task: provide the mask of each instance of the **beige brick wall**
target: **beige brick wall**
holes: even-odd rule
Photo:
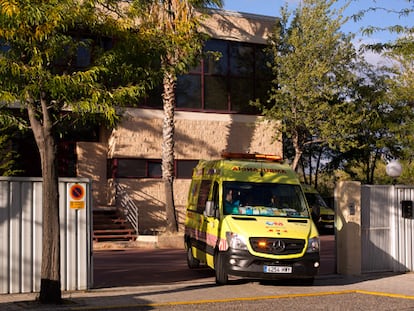
[[[108,148],[106,143],[77,142],[77,146],[76,151],[78,160],[77,167],[77,176],[91,179],[92,181],[93,208],[96,208],[100,206],[106,206],[108,201],[106,188],[107,182],[107,177],[106,168],[107,164],[106,161]]]
[[[118,179],[114,182],[118,183],[118,195],[117,206],[122,210],[129,207],[137,208],[138,212],[138,226],[141,234],[152,234],[163,231],[165,226],[165,199],[164,184],[162,180],[158,179]],[[189,186],[191,181],[186,179],[179,179],[174,181],[174,191],[175,203],[179,225],[179,229],[183,230],[185,214],[185,208]]]
[[[79,176],[91,178],[93,182],[94,209],[107,205],[113,205],[119,208],[126,206],[137,207],[139,212],[139,229],[141,233],[155,232],[164,230],[165,209],[164,204],[164,186],[161,179],[126,179],[106,180],[106,166],[107,158],[127,157],[134,158],[161,158],[163,111],[143,109],[128,109],[124,121],[112,132],[107,143],[78,143],[78,168]],[[282,155],[282,143],[274,139],[277,132],[269,122],[262,122],[260,117],[255,116],[186,112],[177,111],[175,118],[176,123],[175,138],[175,159],[189,159],[193,160],[219,158],[222,151],[235,152],[248,152],[268,153]],[[190,180],[186,179],[177,179],[174,183],[174,196],[181,230],[185,215],[185,208]],[[115,201],[115,192],[119,195]]]
[[[270,123],[257,116],[208,113],[185,112],[177,111],[175,117],[175,159],[188,159],[215,158],[219,157],[222,151],[235,152],[268,153],[282,155],[282,146],[280,141],[275,140],[276,130]],[[159,110],[137,109],[128,109],[123,123],[111,134],[109,158],[124,157],[161,158],[163,112]]]
[[[201,29],[209,35],[217,39],[255,43],[266,44],[270,33],[272,32],[273,28],[276,23],[277,17],[259,15],[221,10],[211,10],[211,14],[202,23]]]

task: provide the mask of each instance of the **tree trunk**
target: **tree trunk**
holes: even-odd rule
[[[40,154],[43,180],[42,189],[43,196],[42,219],[42,250],[41,279],[39,301],[46,304],[58,304],[62,302],[61,289],[60,264],[60,233],[59,210],[58,176],[57,171],[57,152],[56,143],[52,131],[52,124],[49,117],[46,102],[43,98],[41,101],[42,106],[43,120],[42,124],[36,117],[36,112],[33,106],[28,105],[28,111],[30,122]]]
[[[175,91],[176,77],[174,73],[166,70],[164,74],[163,85],[164,89],[163,96],[164,120],[163,125],[163,134],[162,157],[162,177],[165,185],[166,211],[166,231],[170,233],[174,233],[178,231],[178,227],[175,209],[173,185],[174,177],[174,141],[175,123],[174,119],[175,97]]]
[[[318,148],[318,156],[315,171],[314,185],[315,189],[318,189],[319,177],[319,173],[321,162],[323,150],[323,148]]]
[[[295,155],[291,166],[294,171],[296,172],[297,170],[298,164],[301,158],[303,151],[302,146],[300,146],[298,133],[296,133],[292,136],[292,140],[295,152]]]

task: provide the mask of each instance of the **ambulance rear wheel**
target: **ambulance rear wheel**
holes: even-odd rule
[[[190,269],[198,268],[200,265],[200,261],[193,256],[191,244],[188,244],[187,247],[187,264]]]
[[[224,265],[223,255],[219,252],[218,251],[215,255],[214,259],[215,281],[217,285],[224,285],[228,283],[228,274],[225,272]]]

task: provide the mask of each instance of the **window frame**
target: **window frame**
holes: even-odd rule
[[[204,53],[219,51],[226,54],[221,57],[226,62],[215,71],[213,60],[213,56],[208,55],[202,59],[198,65],[190,69],[188,73],[177,78],[177,89],[186,91],[176,93],[176,110],[185,111],[223,113],[241,114],[260,115],[259,110],[255,107],[249,105],[250,100],[254,100],[258,98],[264,100],[266,97],[261,86],[269,84],[272,80],[272,74],[270,68],[267,73],[259,68],[266,68],[266,64],[269,60],[265,51],[266,45],[244,42],[233,41],[218,39],[210,39],[205,44]],[[243,69],[234,65],[234,60],[231,56],[234,51],[238,50],[242,51],[244,47],[247,50],[251,49],[250,54],[252,58],[246,72],[234,72],[234,68]],[[237,79],[240,83],[241,79],[252,88],[249,92],[251,97],[242,102],[243,96],[235,96],[231,89],[231,85],[237,85]],[[144,108],[161,109],[160,105],[148,104],[157,102],[156,100],[147,98],[143,104]],[[222,80],[218,84],[209,86],[209,81]],[[191,80],[190,88],[180,85],[180,83],[185,83]],[[220,85],[220,92],[217,92],[217,85]],[[232,102],[232,93],[234,98],[238,102]],[[196,98],[201,100],[187,100],[188,98],[192,99]],[[200,85],[200,89],[195,88],[196,85]],[[212,49],[206,50],[210,45]],[[188,91],[194,91],[190,95]],[[157,94],[158,97],[161,98],[161,94]],[[242,52],[239,57],[243,57]],[[215,101],[219,98],[219,102]]]
[[[136,158],[126,158],[121,157],[117,158],[107,159],[107,179],[115,178],[136,179],[162,179],[162,159]],[[187,159],[174,160],[174,174],[176,179],[191,179],[193,170],[198,163],[199,160]],[[118,163],[121,161],[137,161],[137,166],[132,169],[130,165],[130,167],[122,167],[126,163]],[[160,174],[153,174],[152,172],[151,165],[158,165],[160,170]],[[126,174],[122,174],[123,171],[130,173],[135,171],[139,172],[140,171],[145,172],[142,174],[134,175]],[[185,164],[192,163],[189,167],[187,167],[188,173],[185,167],[181,167],[185,162]],[[193,166],[190,170],[190,166]],[[184,172],[181,171],[184,169]]]

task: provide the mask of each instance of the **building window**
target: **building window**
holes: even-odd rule
[[[108,159],[108,178],[162,178],[162,174],[161,159],[145,159],[123,158]],[[174,165],[176,179],[191,179],[193,170],[199,160],[176,160]]]
[[[201,85],[201,81],[199,75],[195,75],[187,74],[189,75],[182,76],[180,80],[176,87],[176,104],[177,108],[198,108],[200,102],[202,98]]]
[[[198,164],[198,160],[176,160],[175,163],[176,174],[176,178],[181,179],[191,179],[192,177],[193,170],[196,166]]]
[[[176,106],[178,110],[225,112],[251,114],[259,114],[257,108],[250,105],[250,101],[258,99],[265,102],[271,79],[271,69],[266,66],[268,59],[264,50],[265,45],[252,44],[213,39],[206,41],[204,49],[206,56],[197,67],[191,69],[187,75],[178,76],[176,88]],[[143,105],[152,108],[162,108],[161,99],[162,87],[153,91]]]
[[[58,146],[58,154],[57,158],[58,162],[58,177],[77,177],[76,166],[77,162],[76,147],[76,142],[61,142]]]
[[[147,177],[152,178],[161,178],[162,176],[162,171],[161,160],[148,160],[147,163]]]
[[[198,103],[198,109],[205,111],[221,111],[237,113],[254,114],[260,113],[256,108],[250,105],[250,101],[258,99],[265,100],[267,91],[263,91],[263,87],[269,87],[271,79],[271,70],[266,65],[267,58],[264,50],[265,46],[261,45],[228,41],[212,39],[206,42],[205,48],[205,52],[214,52],[220,54],[219,60],[212,54],[208,54],[201,63],[202,69],[197,73],[192,73],[192,79],[194,80],[198,77],[201,87],[201,99]],[[197,106],[194,102],[184,100],[180,107],[183,108],[191,109]],[[179,85],[186,79],[187,75],[179,76],[177,84]],[[177,94],[177,102],[180,98],[180,94]]]
[[[147,161],[139,159],[121,159],[112,159],[112,164],[110,172],[112,172],[112,177],[117,178],[142,178],[147,177],[147,173],[146,166]]]

